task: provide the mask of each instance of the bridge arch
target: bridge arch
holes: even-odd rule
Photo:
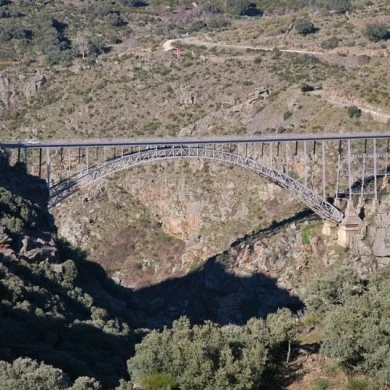
[[[250,171],[288,190],[297,198],[305,203],[311,209],[323,219],[338,222],[342,220],[343,214],[335,207],[310,189],[291,177],[256,160],[247,156],[225,150],[221,150],[203,145],[191,144],[187,145],[174,145],[167,147],[158,147],[127,154],[88,168],[67,179],[61,181],[50,188],[49,208],[54,207],[83,187],[89,185],[95,181],[104,177],[129,168],[163,160],[178,159],[203,159],[225,163],[240,167]]]

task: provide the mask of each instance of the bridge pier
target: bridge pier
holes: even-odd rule
[[[362,220],[358,216],[354,207],[352,199],[349,199],[347,205],[344,218],[340,224],[339,224],[337,244],[343,247],[347,248],[352,246],[352,240],[355,235],[360,229],[362,225]]]
[[[371,209],[370,210],[370,214],[374,214],[377,210],[379,202],[379,200],[374,198],[372,201]]]
[[[337,226],[338,228],[337,223],[327,220],[323,222],[322,233],[324,236],[328,236],[329,237],[333,235],[336,232]]]

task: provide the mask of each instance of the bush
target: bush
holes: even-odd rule
[[[384,40],[389,39],[390,34],[386,26],[382,24],[371,24],[367,25],[363,33],[369,40],[373,42],[377,42],[381,40]]]
[[[351,118],[355,118],[353,117],[359,118],[361,115],[361,111],[358,107],[354,106],[349,106],[347,110],[348,116]]]
[[[322,7],[328,9],[326,10],[332,11],[338,13],[343,13],[350,10],[351,8],[351,0],[320,0],[319,2],[322,6]]]
[[[194,20],[188,28],[188,32],[190,33],[200,31],[202,29],[207,27],[207,24],[204,22],[200,20],[196,20],[195,22]]]
[[[9,41],[13,39],[27,39],[31,36],[31,32],[27,30],[20,26],[13,25],[9,25],[9,26],[0,27],[0,41]]]
[[[214,17],[210,19],[207,23],[207,28],[211,30],[218,29],[222,29],[230,26],[231,24],[231,22],[227,19],[221,16],[217,17]]]
[[[307,291],[306,305],[310,311],[317,314],[322,321],[324,328],[324,342],[321,347],[321,352],[335,360],[342,368],[363,373],[382,383],[389,383],[390,379],[390,338],[389,327],[390,321],[389,312],[390,304],[389,300],[390,288],[390,268],[386,267],[369,280],[361,280],[355,270],[342,269],[327,277],[316,282]]]
[[[245,13],[249,6],[250,2],[247,0],[227,0],[227,3],[226,1],[227,6],[231,11],[233,13],[237,15],[245,15]]]
[[[315,33],[317,30],[314,25],[309,19],[305,18],[300,18],[302,19],[298,19],[295,23],[295,30],[301,35],[305,35],[303,36],[310,34]]]
[[[267,350],[270,340],[267,329],[263,321],[255,319],[250,319],[245,326],[231,326],[221,327],[208,321],[203,325],[191,325],[188,319],[183,317],[173,323],[172,329],[165,329],[161,332],[153,331],[146,336],[141,343],[136,346],[136,355],[128,361],[129,373],[134,383],[139,384],[147,377],[156,372],[165,373],[176,379],[180,387],[193,390],[216,389],[259,389],[267,355]]]
[[[1,388],[4,390],[15,390],[22,389],[35,390],[68,389],[69,384],[68,379],[62,371],[51,366],[43,364],[44,363],[39,364],[31,359],[27,358],[19,358],[12,363],[12,364],[0,361],[0,376]]]
[[[320,46],[324,49],[333,49],[337,48],[341,40],[339,38],[333,37],[327,40],[323,41]]]
[[[293,114],[291,111],[286,111],[285,113],[284,111],[283,118],[285,121],[289,119]]]
[[[330,388],[332,384],[332,382],[327,378],[319,378],[313,382],[313,390],[325,390]]]

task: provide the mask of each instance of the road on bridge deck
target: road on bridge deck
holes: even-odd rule
[[[91,147],[138,146],[153,145],[157,146],[180,145],[209,144],[221,144],[254,143],[283,142],[309,141],[354,140],[377,139],[390,139],[390,129],[386,131],[371,132],[351,133],[312,133],[306,134],[290,133],[266,135],[258,134],[239,136],[213,136],[197,138],[176,138],[172,137],[160,138],[100,138],[78,139],[59,139],[37,140],[33,139],[29,140],[18,140],[0,141],[0,147],[4,148],[13,149],[24,148],[28,149],[45,148],[68,148]]]

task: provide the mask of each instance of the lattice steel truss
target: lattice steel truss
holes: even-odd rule
[[[141,150],[118,157],[106,162],[89,167],[69,178],[58,183],[50,188],[50,195],[49,207],[54,207],[61,202],[79,190],[81,187],[90,185],[92,182],[119,171],[148,163],[151,163],[163,160],[188,158],[193,159],[205,159],[225,163],[244,168],[261,176],[284,188],[288,189],[294,196],[302,201],[324,220],[330,220],[336,222],[340,222],[344,215],[335,207],[310,189],[286,174],[248,156],[226,150],[216,148],[215,145],[193,144],[187,145],[174,145],[167,147],[158,147],[151,149]]]

